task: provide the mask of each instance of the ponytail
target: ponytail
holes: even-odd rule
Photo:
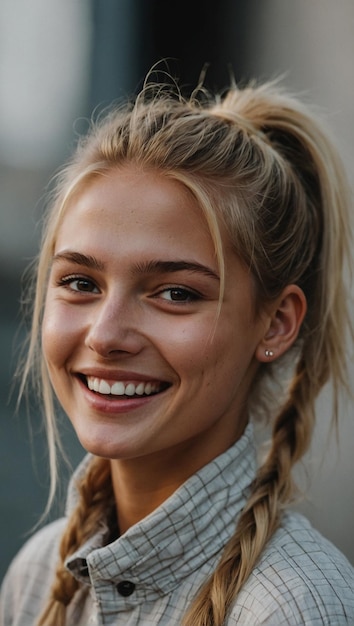
[[[337,419],[338,392],[341,385],[347,386],[345,354],[348,328],[352,334],[343,274],[345,259],[350,259],[349,192],[342,165],[333,147],[316,123],[297,101],[273,92],[271,87],[263,86],[257,89],[236,90],[215,107],[215,113],[221,117],[226,109],[225,119],[230,119],[235,111],[238,117],[244,115],[247,122],[246,133],[252,124],[257,143],[263,142],[265,151],[269,148],[283,164],[284,179],[290,178],[293,185],[299,188],[297,205],[291,207],[292,211],[308,211],[302,219],[303,240],[295,242],[298,249],[289,250],[289,263],[298,256],[298,268],[295,263],[287,282],[297,282],[304,289],[309,305],[309,309],[297,348],[298,358],[286,398],[273,422],[271,443],[267,457],[259,469],[248,500],[237,522],[236,529],[225,549],[216,570],[202,588],[184,617],[183,626],[222,626],[237,595],[253,570],[266,544],[280,524],[282,509],[294,498],[295,488],[292,478],[292,470],[295,463],[300,460],[310,445],[315,419],[315,399],[323,386],[331,377],[334,389],[333,418]],[[265,288],[271,283],[265,279]],[[301,200],[306,202],[299,207]]]

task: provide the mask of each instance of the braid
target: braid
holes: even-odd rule
[[[38,626],[65,626],[66,608],[70,603],[79,587],[79,583],[65,567],[65,561],[82,543],[90,537],[97,527],[108,501],[112,500],[112,489],[110,469],[110,464],[106,459],[94,458],[91,463],[84,477],[78,485],[79,496],[79,502],[68,522],[60,543],[59,551],[60,559],[56,569],[54,581],[51,590],[49,599],[38,622]]]
[[[301,359],[297,366],[288,401],[282,409],[274,423],[271,448],[265,461],[258,471],[252,487],[250,496],[243,510],[234,533],[226,547],[216,570],[201,590],[184,618],[183,626],[222,626],[234,599],[254,568],[266,544],[280,524],[282,507],[293,498],[294,489],[291,473],[293,465],[303,456],[310,442],[314,421],[314,411],[310,401],[312,391],[304,361]]]

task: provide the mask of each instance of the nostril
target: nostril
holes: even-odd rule
[[[109,359],[116,355],[131,354],[138,354],[142,349],[145,344],[145,340],[143,334],[138,330],[126,330],[120,325],[115,324],[114,328],[108,327],[103,328],[103,324],[97,329],[98,323],[95,328],[88,334],[85,343],[86,347],[97,355],[105,359]]]

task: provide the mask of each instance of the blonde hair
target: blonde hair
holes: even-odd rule
[[[315,417],[315,399],[325,383],[332,379],[336,400],[341,385],[346,383],[345,350],[349,320],[346,291],[343,275],[345,262],[349,255],[349,191],[341,162],[327,135],[307,108],[273,84],[251,85],[241,89],[234,86],[225,94],[212,97],[204,92],[187,100],[162,88],[145,89],[133,103],[112,112],[93,126],[87,137],[81,141],[75,155],[59,179],[56,196],[48,216],[39,259],[32,332],[23,380],[29,376],[34,362],[41,367],[41,389],[46,412],[52,474],[52,495],[55,487],[55,441],[57,437],[49,378],[40,353],[40,330],[48,275],[59,225],[69,200],[95,177],[129,162],[143,169],[156,169],[184,183],[196,197],[208,223],[223,277],[223,252],[219,227],[221,220],[226,226],[236,253],[250,269],[255,281],[258,305],[277,297],[286,285],[294,283],[302,288],[306,296],[308,309],[294,352],[294,365],[289,386],[284,389],[284,399],[272,421],[272,437],[268,456],[259,469],[248,500],[236,524],[235,532],[225,549],[216,570],[193,600],[183,621],[184,626],[221,626],[235,597],[254,567],[265,545],[279,524],[282,510],[293,494],[292,467],[304,454],[310,443]],[[112,494],[107,460],[95,459],[79,487],[81,502],[70,519],[61,543],[60,558],[51,595],[39,622],[40,626],[65,624],[65,609],[78,588],[78,583],[64,567],[64,561],[93,531]],[[270,375],[281,377],[282,358],[271,366],[259,368],[256,390],[263,390]],[[270,418],[275,405],[269,400],[263,408]]]

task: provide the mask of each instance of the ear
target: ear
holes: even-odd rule
[[[294,343],[299,333],[300,328],[306,313],[307,307],[306,298],[301,288],[296,285],[288,285],[283,291],[277,300],[272,305],[268,315],[268,324],[264,335],[257,347],[255,355],[259,362],[268,362],[274,360],[286,352]]]

